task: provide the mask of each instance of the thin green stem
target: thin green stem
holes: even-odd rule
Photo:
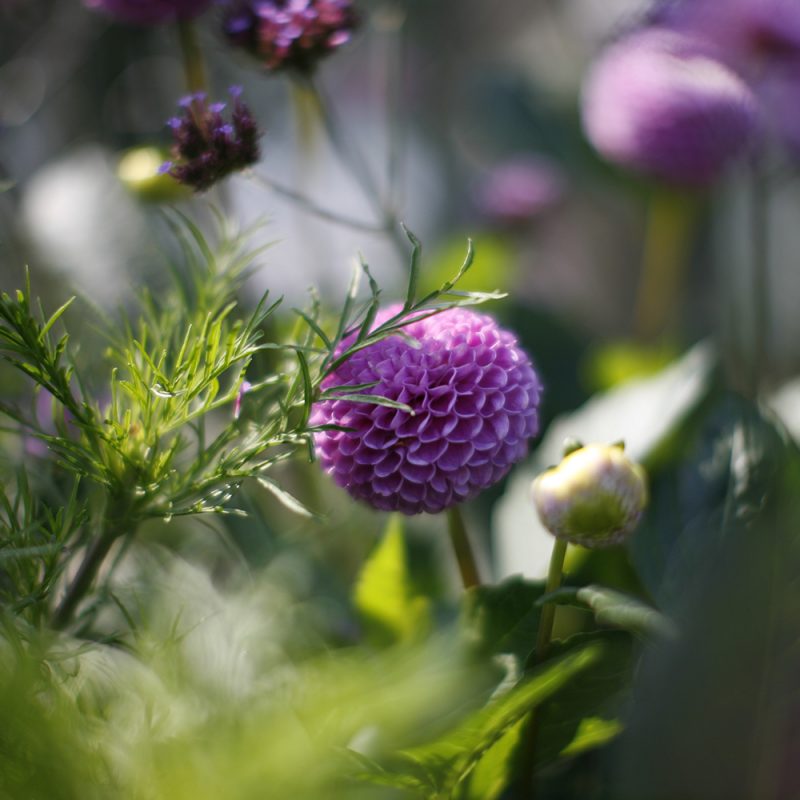
[[[461,512],[459,506],[453,506],[447,510],[448,530],[464,588],[469,589],[481,585],[479,573],[476,561]]]
[[[546,603],[542,609],[538,631],[535,653],[535,662],[539,663],[546,658],[552,636],[556,607],[554,603]],[[545,592],[548,595],[557,590],[561,584],[563,568],[567,546],[567,542],[561,539],[556,539],[551,556]]]
[[[189,92],[193,94],[207,91],[207,80],[205,66],[202,51],[198,41],[196,29],[194,23],[189,20],[182,20],[177,23],[178,34],[183,61],[184,74]]]
[[[652,340],[665,331],[678,304],[688,262],[688,248],[691,238],[697,200],[692,196],[658,188],[650,199],[640,281],[636,300],[634,328],[637,337],[644,340]]]
[[[769,293],[769,193],[766,176],[762,165],[757,162],[753,165],[751,191],[752,281],[752,305],[753,343],[749,361],[748,387],[753,397],[757,396],[761,388],[768,367]]]
[[[61,601],[54,611],[51,623],[53,628],[57,630],[62,630],[70,623],[78,605],[91,587],[102,564],[120,533],[118,529],[108,524],[98,537],[91,542],[74,578],[67,588]]]
[[[253,179],[262,186],[292,201],[307,212],[327,221],[357,230],[369,233],[387,233],[389,229],[386,224],[376,224],[355,219],[323,207],[304,195],[272,179],[260,174],[253,174]]]

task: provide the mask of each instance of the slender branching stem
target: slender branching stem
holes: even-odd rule
[[[388,233],[391,226],[385,222],[378,224],[362,221],[336,212],[323,207],[304,195],[266,176],[254,173],[252,177],[255,182],[268,189],[292,201],[309,213],[328,221],[356,230],[368,233]]]
[[[340,161],[348,170],[374,208],[398,253],[403,261],[407,256],[408,243],[400,227],[395,209],[388,207],[367,162],[358,148],[352,145],[352,136],[346,135],[333,106],[328,100],[316,81],[310,76],[303,76],[301,79],[314,103],[326,135]]]
[[[456,505],[446,511],[450,538],[465,590],[481,585],[477,564],[460,508]]]

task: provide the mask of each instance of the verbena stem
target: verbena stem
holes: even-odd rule
[[[457,505],[446,510],[450,538],[464,587],[468,589],[477,586],[481,583],[476,561],[460,509]]]
[[[207,82],[206,73],[202,51],[199,44],[194,23],[188,20],[182,20],[177,23],[178,34],[183,61],[184,72],[189,92],[193,94],[207,91]]]

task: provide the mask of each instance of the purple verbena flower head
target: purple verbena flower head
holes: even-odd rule
[[[252,113],[241,99],[238,86],[229,90],[234,104],[229,119],[224,114],[226,107],[223,103],[209,104],[204,93],[192,95],[181,101],[180,114],[169,122],[173,135],[172,160],[162,166],[162,171],[197,191],[203,191],[230,174],[253,165],[260,159],[259,138],[260,134]]]
[[[310,72],[321,58],[348,42],[358,24],[358,17],[351,0],[235,0],[223,18],[223,29],[230,43],[244,48],[257,58],[269,70],[289,69],[305,73]]]
[[[675,184],[702,186],[714,181],[730,163],[747,152],[755,139],[759,126],[759,107],[751,89],[734,71],[702,50],[694,40],[671,31],[652,29],[635,33],[619,41],[602,55],[589,74],[583,93],[583,122],[588,138],[597,150],[611,161]]]
[[[323,381],[323,389],[375,383],[367,392],[409,405],[412,413],[376,404],[330,399],[315,404],[311,418],[311,425],[337,425],[350,430],[324,430],[314,435],[321,466],[352,496],[382,510],[414,514],[422,512],[435,513],[473,497],[502,477],[527,454],[529,440],[537,433],[541,386],[530,360],[511,333],[500,328],[491,317],[458,307],[411,322],[404,327],[405,337],[394,335],[356,352]],[[395,304],[377,315],[376,326],[398,314],[402,308]],[[352,344],[352,337],[344,342],[340,350]]]
[[[501,163],[489,171],[476,190],[476,205],[486,218],[498,224],[515,225],[527,222],[551,208],[562,198],[564,191],[564,177],[554,164],[543,158],[525,155],[512,158]]]
[[[85,5],[92,9],[98,10],[125,22],[143,25],[153,25],[172,22],[191,18],[199,15],[209,7],[214,0],[84,0]]]

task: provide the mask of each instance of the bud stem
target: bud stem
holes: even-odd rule
[[[520,778],[520,782],[525,797],[534,798],[534,783],[536,771],[535,767],[541,708],[532,711],[523,730],[520,748],[523,755]],[[526,668],[532,667],[546,659],[552,636],[556,607],[554,603],[546,603],[542,609],[540,617],[536,647],[526,663]],[[557,590],[561,583],[564,563],[568,542],[556,538],[551,556],[545,591],[546,596]]]
[[[476,561],[459,506],[453,506],[446,511],[447,517],[449,534],[465,590],[481,585],[480,579]]]
[[[535,661],[540,662],[546,658],[552,636],[556,607],[554,603],[545,603],[541,613],[535,653]],[[551,556],[545,591],[546,595],[550,594],[558,589],[560,585],[567,546],[567,541],[560,539],[556,539]]]

